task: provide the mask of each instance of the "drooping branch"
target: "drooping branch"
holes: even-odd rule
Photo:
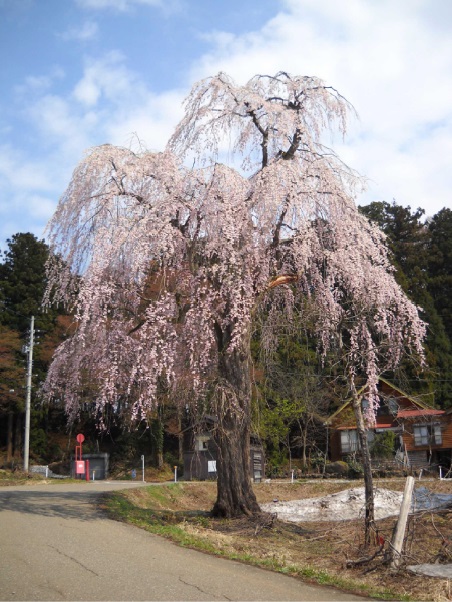
[[[251,391],[249,361],[251,323],[257,306],[271,295],[271,303],[267,303],[267,341],[277,340],[281,320],[291,321],[293,307],[308,298],[317,311],[313,331],[323,355],[342,336],[355,373],[372,385],[379,371],[396,366],[406,352],[422,355],[421,341],[425,330],[416,308],[403,294],[393,277],[381,234],[357,212],[354,196],[355,173],[347,169],[333,151],[327,154],[322,143],[325,130],[337,125],[344,133],[350,104],[316,78],[295,76],[282,72],[273,77],[257,76],[240,87],[223,73],[197,83],[186,100],[185,113],[164,153],[135,153],[108,145],[91,150],[77,168],[49,226],[49,240],[65,266],[49,265],[49,297],[72,303],[78,324],[77,333],[58,350],[45,387],[46,395],[64,397],[69,413],[76,414],[85,375],[92,379],[97,409],[116,408],[118,398],[128,401],[130,423],[146,418],[159,402],[159,391],[164,380],[166,391],[180,400],[192,399],[194,405],[212,403],[212,383],[222,383],[230,408],[223,413],[222,432],[237,430],[241,438],[232,437],[241,457],[235,474],[222,473],[218,480],[222,503],[225,512],[243,512],[256,507],[249,491],[249,419]],[[225,140],[231,141],[232,152],[243,157],[243,172],[217,161]],[[230,457],[227,436],[217,442],[225,459]],[[228,486],[241,489],[233,499],[226,496]],[[181,164],[187,154],[194,158],[190,169]],[[240,423],[228,418],[239,415],[242,411]],[[290,244],[283,236],[290,231]]]
[[[268,285],[268,289],[271,290],[271,289],[284,284],[294,283],[298,281],[299,280],[299,276],[295,275],[280,275],[271,281]]]

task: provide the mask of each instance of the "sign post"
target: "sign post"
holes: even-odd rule
[[[141,455],[142,467],[142,482],[145,482],[145,474],[144,455]]]
[[[76,437],[77,444],[75,448],[75,470],[76,476],[79,475],[82,479],[81,475],[85,473],[85,463],[82,459],[82,443],[84,442],[85,438],[83,434],[79,433]]]

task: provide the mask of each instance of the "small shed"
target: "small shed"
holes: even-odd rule
[[[89,461],[89,480],[104,480],[108,478],[109,474],[109,453],[88,453],[82,455],[82,461]],[[73,456],[71,466],[71,476],[75,478],[75,462]],[[82,474],[82,478],[85,478],[86,474]]]

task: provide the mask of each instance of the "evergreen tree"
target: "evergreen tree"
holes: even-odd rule
[[[22,439],[26,368],[26,356],[23,351],[29,340],[30,317],[35,316],[36,345],[33,350],[32,410],[30,440],[36,439],[40,432],[40,441],[44,440],[41,422],[46,422],[47,408],[43,408],[34,403],[35,392],[44,379],[54,349],[61,341],[61,326],[55,331],[57,313],[55,309],[48,311],[42,307],[43,294],[47,284],[46,275],[46,264],[50,251],[43,240],[38,240],[32,233],[17,233],[7,240],[8,249],[2,253],[0,268],[0,428],[0,444],[7,444],[7,460],[11,459],[11,454],[19,455]],[[36,451],[36,446],[31,445],[31,452]],[[41,444],[40,449],[45,451],[45,444]]]
[[[37,329],[51,330],[56,312],[45,312],[41,305],[46,285],[45,267],[49,253],[48,247],[43,240],[38,240],[32,233],[17,233],[7,240],[8,250],[3,252],[3,261],[0,265],[0,297],[2,305],[2,310],[0,314],[0,322],[24,335],[28,331],[30,323],[30,316],[35,315],[35,325]]]
[[[439,317],[444,325],[445,333],[449,342],[449,348],[447,369],[442,372],[439,376],[438,389],[442,390],[442,406],[447,407],[452,407],[452,286],[452,210],[444,208],[435,215],[428,225],[430,234],[429,259],[429,291],[433,298]]]
[[[452,209],[444,208],[432,218],[428,225],[430,236],[429,271],[429,288],[431,293],[434,297],[436,306],[439,314],[444,324],[446,332],[452,342],[452,304],[451,300],[452,296]]]
[[[4,423],[5,428],[0,430],[0,445],[6,445],[7,452],[6,457],[7,462],[11,461],[15,451],[17,452],[21,441],[16,441],[16,446],[13,439],[14,417],[23,412],[24,398],[24,378],[25,374],[24,369],[19,360],[20,356],[21,341],[18,333],[0,324],[0,424]]]
[[[429,231],[421,220],[425,212],[420,208],[413,212],[410,207],[402,207],[394,202],[391,204],[384,202],[374,202],[364,207],[359,207],[360,211],[379,227],[387,236],[391,260],[397,271],[395,275],[396,279],[406,292],[413,300],[418,301],[427,287],[427,279]]]
[[[395,277],[406,293],[421,309],[421,316],[428,324],[426,343],[426,356],[429,369],[423,376],[428,387],[422,387],[420,381],[409,371],[405,378],[410,378],[409,382],[402,383],[405,389],[422,394],[428,390],[434,393],[434,402],[443,407],[452,406],[452,320],[447,324],[447,317],[451,315],[449,298],[452,292],[450,262],[452,258],[452,211],[444,210],[434,217],[430,224],[426,225],[422,219],[425,213],[423,209],[412,211],[410,207],[403,207],[395,203],[376,202],[358,209],[379,227],[387,235],[391,261],[396,269]]]

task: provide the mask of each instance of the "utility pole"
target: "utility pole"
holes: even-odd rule
[[[24,472],[28,472],[29,468],[29,451],[30,429],[30,413],[31,397],[32,375],[33,356],[34,334],[34,317],[32,315],[30,325],[30,336],[28,350],[27,370],[26,387],[25,421],[24,451],[24,462],[23,466]]]

